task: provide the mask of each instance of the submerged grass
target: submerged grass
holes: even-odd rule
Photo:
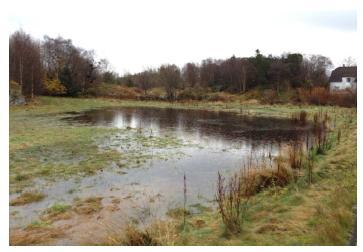
[[[23,205],[31,203],[36,202],[43,200],[45,196],[43,193],[35,191],[29,191],[23,193],[14,199],[10,201],[10,205],[13,206]]]
[[[59,220],[70,219],[71,217],[71,212],[68,210],[71,210],[71,207],[72,206],[59,203],[56,203],[44,211],[40,218],[42,221],[53,222]]]
[[[74,205],[72,209],[74,211],[78,214],[85,215],[92,214],[98,212],[102,209],[102,198],[100,197],[92,197],[82,200],[76,200]]]
[[[114,129],[79,125],[69,125],[59,120],[65,112],[77,112],[89,109],[114,106],[122,106],[163,107],[230,111],[247,115],[291,118],[291,114],[295,113],[298,123],[305,124],[307,114],[299,112],[303,109],[308,115],[327,112],[338,115],[333,127],[339,129],[335,136],[337,144],[330,146],[331,150],[320,153],[314,153],[314,169],[313,174],[314,182],[310,185],[304,177],[284,187],[256,189],[257,194],[248,201],[248,210],[244,216],[243,230],[232,236],[225,235],[225,227],[216,211],[204,211],[187,217],[186,229],[181,230],[178,215],[170,222],[160,221],[148,229],[148,236],[149,245],[307,245],[347,245],[354,221],[352,208],[356,203],[356,110],[333,107],[282,105],[241,104],[237,102],[198,102],[182,103],[127,101],[104,99],[86,99],[39,97],[33,105],[10,107],[10,192],[20,192],[31,185],[36,178],[52,179],[63,179],[72,176],[92,174],[106,167],[112,162],[119,163],[125,159],[129,158],[112,149],[100,149],[97,145],[97,140],[114,133]],[[27,233],[17,232],[11,236],[11,244],[46,244],[51,237],[60,237],[64,230],[57,230],[45,225],[33,225]],[[102,209],[101,198],[94,198],[73,203],[71,210],[81,214],[94,213]],[[137,239],[118,238],[105,243],[108,245],[126,244],[128,240],[139,240],[143,235],[143,231],[137,230],[131,234],[136,234]],[[68,212],[67,206],[59,205],[48,209],[47,215],[60,216]],[[41,197],[19,197],[9,204],[19,205],[42,199]],[[291,162],[297,161],[296,166],[302,166],[292,155]],[[161,139],[160,146],[165,147]]]

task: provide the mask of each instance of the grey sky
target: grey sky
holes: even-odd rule
[[[330,11],[320,10],[322,11],[302,12],[297,12],[290,15],[292,20],[296,22],[306,23],[307,24],[313,26],[325,28],[329,28],[335,30],[350,32],[355,32],[357,29],[357,14],[356,10],[334,10]]]
[[[46,34],[54,37],[59,35],[72,39],[75,44],[86,49],[94,49],[99,58],[107,58],[115,70],[121,73],[139,71],[149,67],[156,67],[164,63],[174,63],[180,66],[189,61],[198,62],[208,57],[217,58],[226,58],[232,56],[252,56],[257,48],[264,54],[280,55],[285,52],[298,52],[308,54],[322,54],[331,58],[337,67],[348,56],[355,57],[357,47],[356,6],[357,0],[308,0],[240,1],[228,0],[218,1],[211,0],[207,1],[135,0],[116,1],[111,0],[95,1],[73,1],[69,0],[55,1],[35,0],[31,1],[14,0],[9,3],[8,17],[10,33],[20,28],[37,38],[41,38]]]

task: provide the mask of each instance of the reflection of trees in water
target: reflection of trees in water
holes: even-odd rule
[[[197,110],[177,109],[143,108],[124,108],[120,109],[106,109],[94,110],[86,112],[70,119],[82,123],[89,123],[95,125],[110,125],[116,127],[124,128],[128,126],[133,127],[147,129],[149,128],[155,131],[170,129],[176,131],[179,136],[187,138],[198,138],[196,140],[211,138],[216,142],[227,142],[237,144],[242,141],[253,148],[270,143],[278,144],[282,142],[291,141],[295,141],[305,136],[307,129],[298,127],[289,119],[266,118],[256,117],[239,116],[235,114],[226,112],[217,112]]]

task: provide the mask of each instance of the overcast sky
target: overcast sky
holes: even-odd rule
[[[12,0],[8,5],[9,33],[21,28],[36,38],[41,38],[46,34],[52,37],[60,36],[71,39],[75,45],[87,49],[94,49],[98,58],[107,58],[115,71],[120,73],[140,71],[149,67],[156,67],[164,63],[174,63],[180,66],[187,62],[198,62],[209,57],[222,59],[232,56],[252,56],[257,48],[264,54],[280,55],[285,52],[299,52],[305,54],[321,54],[331,58],[335,66],[339,66],[344,58],[351,56],[355,58],[357,47],[356,6],[357,0],[292,0],[214,1],[209,1],[135,0],[124,1],[110,0],[95,1],[69,0],[49,1],[43,0]]]

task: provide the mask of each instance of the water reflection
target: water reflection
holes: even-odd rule
[[[240,116],[233,113],[196,110],[148,108],[110,108],[104,109],[87,111],[76,116],[65,118],[71,123],[82,123],[99,126],[106,126],[120,128],[142,128],[146,134],[161,135],[170,134],[189,142],[195,143],[198,147],[189,145],[178,148],[185,154],[182,159],[158,160],[151,159],[143,167],[148,169],[129,169],[126,176],[118,181],[134,181],[151,191],[164,196],[168,202],[178,202],[182,196],[181,190],[183,173],[187,173],[190,201],[200,202],[200,197],[211,200],[214,196],[216,176],[219,171],[223,173],[231,173],[241,168],[246,160],[252,157],[257,158],[267,154],[277,155],[281,146],[288,142],[298,140],[304,140],[306,135],[311,133],[309,125],[302,127],[288,119],[267,118]]]
[[[154,208],[158,216],[162,216],[170,208],[180,206],[183,201],[183,175],[187,176],[187,202],[189,206],[196,203],[208,204],[214,199],[217,173],[230,174],[242,168],[244,163],[251,157],[259,157],[267,154],[276,155],[282,146],[290,141],[303,140],[311,131],[308,125],[303,127],[295,124],[289,119],[259,118],[241,116],[231,113],[194,110],[148,108],[110,108],[87,111],[80,114],[73,113],[64,119],[72,124],[82,124],[120,128],[143,128],[142,133],[157,136],[175,136],[190,144],[186,144],[176,149],[183,154],[181,158],[166,148],[159,150],[165,153],[168,159],[151,158],[137,168],[125,167],[108,170],[89,176],[50,183],[39,181],[35,183],[39,191],[44,191],[48,196],[41,202],[11,208],[19,212],[19,219],[12,218],[10,223],[11,227],[28,225],[31,220],[35,220],[40,212],[46,207],[59,202],[72,203],[75,197],[84,198],[98,196],[103,197],[103,201],[109,201],[115,198],[122,199],[122,211],[113,212],[115,219],[125,219],[124,214],[132,216],[141,206],[146,205]],[[128,150],[123,137],[128,137],[132,142],[136,141],[133,137],[136,130],[121,130],[122,137],[116,138],[117,142],[116,147],[124,154]],[[142,154],[154,154],[155,149],[144,147]],[[67,192],[71,189],[75,189],[74,195]],[[126,158],[127,154],[120,157]]]
[[[255,117],[239,116],[235,114],[226,112],[216,112],[197,110],[170,109],[150,108],[111,108],[109,109],[91,110],[74,117],[65,118],[67,120],[73,122],[102,126],[107,126],[119,128],[125,128],[129,127],[146,129],[157,135],[164,131],[171,131],[176,135],[181,138],[198,142],[205,141],[209,144],[211,139],[217,144],[231,144],[237,142],[249,142],[251,146],[269,142],[277,142],[290,141],[302,137],[307,130],[307,127],[298,126],[288,119],[267,118]]]

